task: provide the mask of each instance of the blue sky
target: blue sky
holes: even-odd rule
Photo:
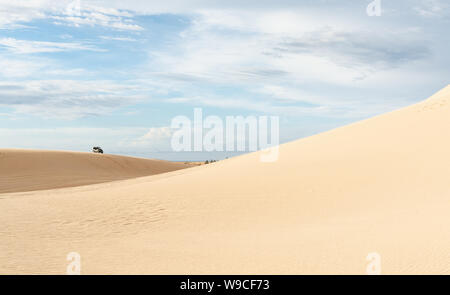
[[[179,115],[193,116],[194,107],[202,107],[205,115],[225,116],[230,115],[280,115],[280,141],[284,142],[311,135],[420,101],[449,84],[450,65],[448,28],[450,21],[449,3],[443,0],[381,1],[382,16],[369,17],[365,10],[370,1],[361,0],[353,1],[244,1],[151,1],[6,1],[0,0],[0,148],[32,148],[89,151],[92,146],[101,146],[106,152],[174,160],[199,160],[229,157],[233,153],[173,153],[170,147],[170,123],[172,118]]]

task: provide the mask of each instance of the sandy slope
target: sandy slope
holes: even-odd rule
[[[367,266],[366,256],[370,252],[378,252],[381,256],[382,272],[386,274],[410,273],[450,274],[450,86],[426,101],[398,111],[281,146],[279,161],[272,163],[259,162],[259,153],[251,154],[212,164],[139,179],[62,190],[0,195],[0,273],[66,273],[66,254],[74,250],[82,256],[82,273],[216,273],[292,273],[364,274]]]
[[[75,186],[119,180],[151,175],[172,171],[189,167],[185,164],[165,161],[119,156],[113,155],[75,152],[53,151],[20,150],[16,149],[0,149],[0,193],[39,190]]]

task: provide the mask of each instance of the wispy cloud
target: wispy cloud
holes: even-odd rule
[[[38,60],[34,58],[22,58],[18,59],[17,57],[5,56],[0,55],[0,76],[3,80],[12,79],[16,79],[29,77],[38,73],[46,68],[48,64],[48,61]]]
[[[423,39],[423,32],[418,29],[400,28],[388,31],[367,27],[355,28],[342,21],[332,29],[318,17],[299,18],[295,13],[278,11],[258,13],[248,12],[231,13],[227,11],[202,11],[182,33],[177,47],[150,53],[152,60],[148,67],[152,70],[144,74],[176,94],[166,102],[229,108],[234,108],[296,116],[303,115],[316,115],[334,117],[363,117],[397,107],[406,101],[399,99],[392,101],[378,97],[379,90],[367,93],[364,98],[340,94],[331,89],[361,88],[376,89],[375,83],[385,83],[394,76],[394,71],[404,76],[414,64],[431,58],[432,51]],[[223,87],[232,88],[232,93],[216,91]],[[383,107],[376,106],[383,100]],[[324,93],[324,88],[331,90]]]
[[[203,80],[237,84],[280,79],[296,80],[297,82],[318,81],[341,84],[348,84],[360,79],[364,79],[375,71],[383,70],[426,58],[431,54],[430,50],[420,37],[421,32],[410,30],[383,31],[366,29],[356,30],[352,28],[332,29],[318,20],[302,20],[299,26],[291,25],[298,23],[298,16],[290,13],[268,12],[262,14],[244,13],[232,15],[215,11],[202,13],[188,29],[181,34],[182,39],[175,52],[170,51],[152,52],[155,61],[152,66],[163,70],[163,75],[179,80]],[[277,23],[278,29],[263,23]],[[290,29],[283,30],[291,23]]]
[[[441,18],[442,17],[446,17],[450,16],[450,6],[448,2],[446,2],[439,0],[425,0],[420,2],[420,4],[413,7],[414,11],[421,16],[430,18],[437,17]]]
[[[105,81],[52,80],[37,80],[39,81],[15,82],[6,82],[0,83],[0,106],[6,106],[13,107],[16,113],[35,114],[44,117],[52,118],[71,119],[86,116],[94,116],[108,113],[122,106],[133,104],[138,102],[146,97],[143,91],[136,85]]]
[[[128,37],[121,37],[105,36],[100,36],[100,38],[105,40],[122,41],[127,41],[132,42],[137,41],[137,39]]]
[[[128,11],[102,7],[93,5],[80,1],[78,7],[74,7],[69,4],[66,9],[57,15],[51,15],[50,18],[54,19],[56,24],[62,24],[79,27],[83,25],[96,26],[101,26],[121,30],[140,31],[144,29],[133,22],[132,18],[134,15]]]
[[[107,125],[120,125],[118,117],[127,119],[126,124],[148,122],[167,124],[174,109],[183,112],[199,105],[211,111],[247,114],[279,114],[283,120],[303,120],[305,135],[318,130],[317,126],[334,126],[403,106],[419,100],[448,83],[450,60],[447,55],[449,40],[447,31],[449,4],[442,0],[413,0],[383,1],[383,15],[374,19],[364,13],[368,3],[356,4],[351,1],[303,1],[281,0],[277,1],[251,0],[246,1],[174,0],[157,1],[55,0],[21,1],[0,0],[0,121],[21,120],[22,125],[44,122],[49,125],[67,120],[74,120],[66,123],[77,127],[99,119]],[[35,143],[46,142],[46,147],[88,149],[95,145],[106,145],[107,152],[125,150],[132,142],[134,150],[165,149],[164,144],[154,146],[156,142],[167,142],[170,132],[167,127],[145,127],[125,129],[93,128],[22,130],[22,146],[27,144],[30,137],[36,138]],[[153,108],[161,111],[155,119],[144,112]],[[2,129],[0,138],[8,138],[11,134]],[[297,123],[286,128],[299,129]],[[74,148],[74,141],[83,143]],[[295,132],[290,138],[299,137]]]
[[[101,49],[94,46],[75,42],[71,43],[65,42],[50,42],[42,41],[22,40],[18,40],[14,38],[0,38],[0,47],[2,47],[13,53],[21,54],[42,53],[54,52],[71,51],[78,50],[101,51],[106,51],[105,49]]]
[[[4,147],[19,148],[47,148],[62,150],[77,150],[89,152],[93,146],[101,146],[108,153],[145,154],[147,155],[152,152],[171,151],[170,142],[172,129],[169,127],[145,127],[140,127],[67,127],[45,128],[0,128],[0,146]],[[39,143],[29,140],[32,139],[40,138]]]
[[[370,66],[374,67],[393,67],[405,63],[410,62],[428,57],[431,53],[429,48],[422,41],[415,37],[416,33],[400,31],[377,33],[379,32],[336,32],[329,28],[325,30],[312,32],[294,37],[286,38],[273,49],[281,54],[288,53],[303,54],[307,54],[325,58],[339,65],[346,67]]]
[[[17,28],[24,25],[24,23],[39,19],[53,19],[55,24],[74,26],[78,27],[83,25],[94,26],[101,26],[113,29],[127,31],[127,30],[136,31],[144,29],[133,22],[134,13],[123,9],[109,8],[109,3],[101,3],[84,0],[66,0],[56,1],[50,0],[28,1],[14,1],[0,0],[0,28]]]
[[[49,9],[51,6],[50,1],[16,1],[0,0],[0,29],[12,29],[21,28],[25,27],[24,23],[32,21],[32,20],[45,18],[45,14],[44,10]]]

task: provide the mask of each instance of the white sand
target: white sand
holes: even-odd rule
[[[142,178],[74,188],[0,195],[0,273],[49,273],[64,274],[67,266],[66,254],[73,251],[81,253],[82,273],[169,274],[364,274],[367,266],[366,256],[370,251],[381,254],[382,274],[450,274],[450,86],[426,101],[404,109],[281,146],[279,161],[272,163],[259,162],[259,152],[208,165]]]

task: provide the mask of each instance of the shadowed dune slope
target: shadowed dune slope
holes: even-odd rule
[[[40,190],[84,185],[158,174],[189,167],[191,167],[186,164],[157,160],[137,158],[113,155],[75,152],[55,151],[0,149],[0,193]]]
[[[50,191],[0,195],[0,273],[65,273],[68,262],[65,258],[70,251],[81,254],[81,273],[167,274],[366,274],[368,254],[374,252],[380,254],[382,274],[450,274],[450,86],[425,101],[397,111],[280,146],[279,160],[267,163],[259,161],[261,152],[254,153],[207,165],[156,176],[86,187]]]

